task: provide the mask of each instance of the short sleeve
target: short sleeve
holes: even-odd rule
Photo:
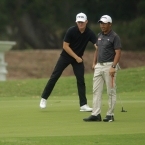
[[[121,41],[119,36],[117,34],[114,39],[114,49],[121,49],[122,45],[121,47]]]
[[[68,43],[70,43],[71,39],[71,35],[72,37],[71,33],[72,35],[71,29],[68,29],[65,35],[63,40]]]
[[[94,32],[92,32],[90,40],[93,44],[96,44],[97,38]]]

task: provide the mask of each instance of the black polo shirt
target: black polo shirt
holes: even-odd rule
[[[103,34],[103,32],[99,33],[98,35],[98,39],[96,44],[98,47],[98,53],[97,62],[101,63],[106,62],[113,62],[114,60],[115,54],[115,50],[117,49],[121,49],[121,44],[119,36],[112,30],[107,34]]]
[[[71,45],[69,45],[71,49],[72,49],[74,53],[78,55],[80,57],[82,57],[84,53],[86,47],[89,41],[93,43],[94,44],[96,43],[97,39],[95,33],[87,27],[86,28],[84,32],[82,34],[79,30],[77,26],[72,26],[74,27],[71,27],[68,29],[64,38],[64,41],[70,44]],[[73,58],[63,49],[62,53],[61,54],[61,55],[70,59],[75,59]]]

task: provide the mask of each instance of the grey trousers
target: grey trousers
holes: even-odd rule
[[[97,63],[95,67],[93,81],[93,108],[92,115],[97,116],[99,114],[101,114],[102,99],[102,95],[104,84],[104,83],[106,84],[108,99],[108,110],[106,114],[107,115],[114,115],[114,110],[116,102],[116,79],[117,71],[119,67],[119,65],[117,65],[116,70],[115,76],[113,78],[109,75],[109,71],[113,62],[110,62],[106,63]],[[112,80],[113,82],[113,87],[112,84]]]

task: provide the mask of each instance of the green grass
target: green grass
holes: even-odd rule
[[[145,118],[144,112],[145,106],[145,89],[145,76],[144,78],[145,66],[140,68],[121,70],[118,74],[117,78],[118,92],[117,102],[115,112],[115,122],[110,123],[98,122],[83,122],[83,118],[90,116],[90,112],[79,112],[79,104],[76,87],[76,81],[74,77],[62,77],[58,82],[51,96],[48,100],[46,109],[39,109],[40,96],[47,81],[47,79],[41,79],[23,80],[0,82],[0,145],[130,145],[128,144],[137,145],[144,145],[145,131],[145,124],[144,126]],[[91,107],[92,101],[92,74],[87,74],[86,79],[87,93],[88,103]],[[107,102],[107,98],[105,90],[103,94],[102,113],[102,117],[104,117],[106,113],[108,106]],[[124,113],[120,111],[122,106],[122,101],[124,109],[128,111]],[[121,101],[118,99],[121,98]]]

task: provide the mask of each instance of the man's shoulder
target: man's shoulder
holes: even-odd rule
[[[93,30],[86,26],[86,31],[91,32],[95,33],[93,31]]]
[[[112,29],[111,34],[111,35],[116,36],[118,36],[118,34],[114,31]]]
[[[120,37],[119,36],[116,32],[112,30],[110,37],[112,37],[114,41],[120,41]]]
[[[95,35],[96,36],[95,32],[91,29],[88,27],[86,27],[86,31],[85,29],[86,34]]]
[[[66,34],[71,35],[77,32],[78,28],[77,30],[77,26],[72,26],[67,29]]]
[[[67,29],[70,31],[77,30],[77,26],[72,26]]]

